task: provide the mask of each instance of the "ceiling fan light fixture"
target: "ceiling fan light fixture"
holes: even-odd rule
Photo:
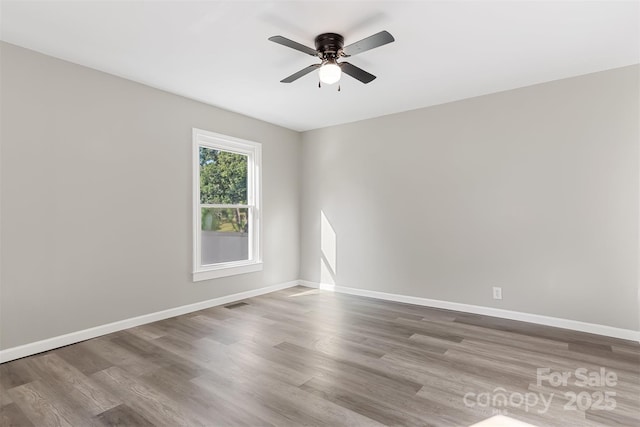
[[[290,83],[318,69],[320,82],[329,85],[337,83],[341,78],[342,72],[365,84],[369,83],[377,77],[348,62],[337,62],[338,58],[350,57],[395,41],[392,35],[385,30],[380,32],[345,47],[343,38],[340,34],[332,33],[325,33],[318,35],[315,39],[315,50],[304,45],[279,35],[270,37],[268,40],[320,59],[321,63],[312,64],[281,80],[281,83]]]
[[[319,78],[322,83],[329,85],[336,83],[340,80],[342,71],[340,67],[337,63],[335,59],[331,59],[323,63],[319,70]]]

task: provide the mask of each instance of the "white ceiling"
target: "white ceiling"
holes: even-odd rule
[[[518,2],[514,1],[405,1],[381,2],[355,1],[329,2],[164,1],[146,2],[118,1],[1,1],[1,39],[5,41],[296,130],[308,130],[423,107],[640,62],[639,2],[593,1]],[[278,81],[313,62],[314,58],[268,41],[271,35],[281,35],[312,47],[315,35],[324,32],[341,33],[347,45],[384,29],[390,32],[397,41],[348,60],[379,77],[367,86],[345,75],[341,81],[342,91],[337,93],[335,85],[317,89],[317,74],[312,73],[289,85]]]

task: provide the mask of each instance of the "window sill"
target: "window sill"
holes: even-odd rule
[[[194,282],[230,276],[254,272],[262,271],[263,267],[263,262],[254,262],[252,263],[237,265],[223,265],[213,268],[207,270],[199,271],[193,273],[193,280]]]

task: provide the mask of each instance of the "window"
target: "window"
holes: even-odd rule
[[[260,199],[261,163],[261,144],[201,130],[193,129],[194,193],[194,281],[203,280],[261,270],[260,231],[261,222]]]

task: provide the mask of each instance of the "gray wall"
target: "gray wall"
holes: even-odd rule
[[[299,133],[176,96],[159,90],[3,43],[1,47],[1,201],[0,348],[7,348],[75,331],[190,303],[297,279],[299,262]],[[191,281],[192,257],[191,134],[193,126],[263,143],[263,173],[264,271],[197,283]]]
[[[634,66],[568,79],[384,117],[303,133],[302,244],[301,278],[344,286],[532,313],[638,330],[638,217],[639,195],[638,66]],[[503,301],[491,299],[491,286],[503,287]],[[322,227],[321,214],[327,218]]]

